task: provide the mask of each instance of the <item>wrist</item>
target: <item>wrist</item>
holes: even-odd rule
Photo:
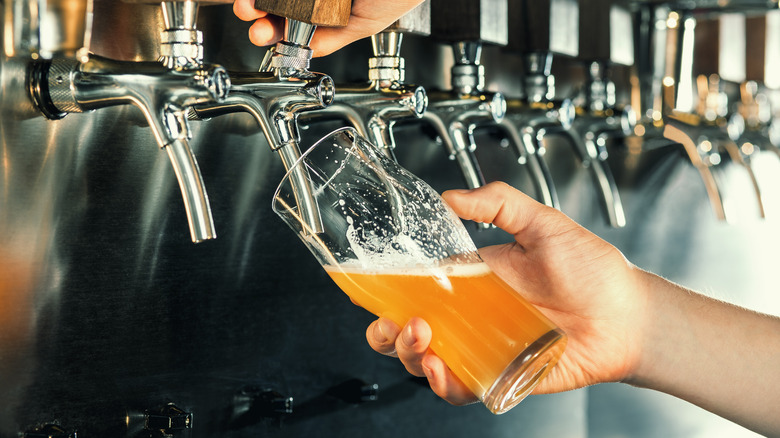
[[[681,303],[677,302],[683,289],[679,286],[657,275],[635,267],[633,272],[638,296],[639,310],[628,322],[632,324],[627,349],[628,353],[627,366],[623,382],[640,387],[651,388],[656,377],[656,371],[665,367],[660,361],[669,353],[671,346],[666,343],[674,342],[674,338],[668,335],[675,325],[680,323],[682,319],[678,313],[681,309]]]

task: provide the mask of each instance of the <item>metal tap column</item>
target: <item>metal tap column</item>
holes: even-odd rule
[[[308,70],[313,53],[309,46],[317,26],[345,26],[351,12],[351,2],[342,0],[316,2],[307,0],[281,2],[258,0],[255,6],[259,9],[286,18],[284,39],[267,51],[259,72],[230,72],[232,86],[230,95],[223,103],[195,107],[195,115],[203,118],[236,112],[249,112],[260,126],[271,148],[279,154],[285,168],[292,172],[291,177],[300,214],[312,233],[320,232],[322,228],[319,212],[306,170],[295,164],[301,155],[300,147],[299,116],[305,112],[323,109],[330,105],[334,98],[334,85],[330,76]]]
[[[553,56],[577,56],[579,49],[578,32],[571,29],[578,29],[580,11],[576,0],[562,0],[558,1],[544,0],[511,0],[510,5],[511,14],[523,17],[523,25],[514,27],[510,35],[510,48],[522,54],[525,62],[524,84],[527,106],[543,109],[551,104],[553,108],[565,111],[568,101],[561,102],[558,107],[555,102],[555,79],[551,72]],[[611,172],[603,160],[605,157],[596,150],[577,133],[568,128],[550,130],[562,135],[568,139],[583,166],[589,170],[595,186],[601,196],[601,206],[608,223],[615,227],[624,227],[626,221],[621,199]]]
[[[468,188],[476,188],[486,184],[474,153],[476,148],[473,133],[478,126],[487,123],[498,123],[503,119],[507,105],[502,94],[484,91],[484,67],[480,63],[482,43],[505,44],[507,27],[506,0],[485,0],[477,3],[465,1],[432,0],[432,37],[452,43],[455,63],[451,70],[452,90],[429,92],[429,107],[423,119],[434,128],[450,154],[450,158],[457,161]]]
[[[423,87],[404,83],[405,77],[405,62],[400,53],[404,33],[430,34],[430,2],[426,1],[402,17],[382,32],[372,36],[373,57],[369,58],[368,82],[336,84],[333,104],[324,109],[303,114],[302,121],[308,123],[326,119],[342,119],[352,125],[360,135],[368,139],[390,158],[395,159],[394,153],[395,143],[392,130],[396,123],[403,120],[421,118],[428,105],[427,95]]]
[[[166,150],[178,180],[187,215],[192,241],[197,242],[216,237],[208,199],[198,165],[188,143],[190,136],[186,115],[192,105],[223,99],[227,93],[229,81],[226,71],[220,66],[197,63],[185,65],[165,65],[159,62],[137,62],[117,61],[90,54],[76,60],[61,58],[33,63],[28,86],[32,99],[44,116],[50,119],[59,119],[72,112],[82,112],[117,105],[131,104],[139,108],[146,118],[160,147]],[[192,11],[197,11],[197,3],[187,1],[174,7],[186,6]]]

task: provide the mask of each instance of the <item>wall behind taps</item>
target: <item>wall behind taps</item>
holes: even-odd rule
[[[178,189],[168,162],[136,108],[115,107],[50,122],[32,114],[18,88],[25,70],[22,61],[3,59],[0,130],[0,336],[0,437],[11,437],[38,424],[55,422],[83,437],[129,436],[127,418],[170,401],[194,414],[194,428],[183,436],[206,437],[397,436],[585,436],[752,436],[745,431],[672,398],[616,384],[550,396],[532,396],[510,412],[497,418],[478,405],[456,409],[435,397],[419,379],[410,378],[397,361],[377,355],[366,345],[363,331],[373,317],[355,306],[335,287],[299,241],[270,210],[270,198],[284,170],[248,115],[238,114],[195,123],[193,145],[212,203],[219,239],[196,245],[190,243]],[[716,224],[697,174],[675,149],[637,155],[623,145],[613,144],[610,165],[618,178],[627,208],[628,228],[615,231],[604,226],[590,179],[566,145],[550,139],[547,154],[565,213],[619,246],[633,262],[683,283],[760,310],[780,312],[771,277],[777,240],[775,222],[746,218],[741,225]],[[159,14],[155,7],[97,0],[93,49],[96,53],[122,59],[155,59]],[[202,8],[200,25],[206,36],[206,59],[237,70],[256,70],[264,51],[246,42],[247,24],[235,20],[228,6]],[[426,130],[411,122],[398,128],[399,160],[438,190],[462,186],[456,167]],[[448,87],[449,49],[416,36],[404,42],[408,81],[431,87]],[[532,193],[527,176],[491,132],[479,132],[479,155],[488,179],[501,179]],[[364,78],[370,46],[363,40],[313,65],[339,81]],[[485,54],[489,88],[519,96],[519,60],[490,47]],[[274,416],[243,401],[257,388],[276,391],[295,400],[293,415]],[[356,379],[380,385],[378,401],[358,403],[349,383]],[[563,94],[575,89],[576,70],[556,61]],[[301,131],[308,145],[339,123],[317,123]],[[471,232],[480,246],[508,240],[501,231]]]

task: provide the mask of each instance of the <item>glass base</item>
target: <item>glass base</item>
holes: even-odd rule
[[[531,393],[538,383],[550,372],[557,362],[566,344],[566,337],[560,330],[551,330],[530,345],[514,359],[486,393],[483,399],[484,404],[493,414],[503,414],[515,406]]]

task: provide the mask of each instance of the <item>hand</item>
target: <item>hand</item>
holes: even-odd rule
[[[639,359],[638,343],[641,333],[647,274],[630,264],[617,249],[577,224],[559,211],[542,205],[504,183],[492,183],[475,190],[446,191],[442,196],[459,216],[465,219],[492,223],[515,236],[515,243],[488,247],[480,250],[480,255],[494,271],[562,329],[569,337],[567,348],[556,368],[536,388],[535,393],[560,392],[602,382],[623,380],[630,377]],[[372,348],[381,353],[399,358],[409,372],[417,376],[426,376],[433,391],[452,404],[461,405],[476,401],[475,396],[450,372],[445,363],[428,349],[432,333],[427,323],[420,318],[412,318],[402,330],[390,320],[378,319],[367,328],[367,339]]]
[[[382,31],[404,14],[420,4],[424,0],[398,0],[377,2],[370,0],[353,0],[350,19],[346,27],[342,28],[318,28],[314,35],[311,45],[315,57],[327,55],[355,41],[375,34]],[[236,0],[233,7],[237,17],[245,21],[255,20],[249,31],[249,38],[252,43],[259,46],[271,45],[282,38],[284,27],[284,20],[254,8],[254,0]]]

